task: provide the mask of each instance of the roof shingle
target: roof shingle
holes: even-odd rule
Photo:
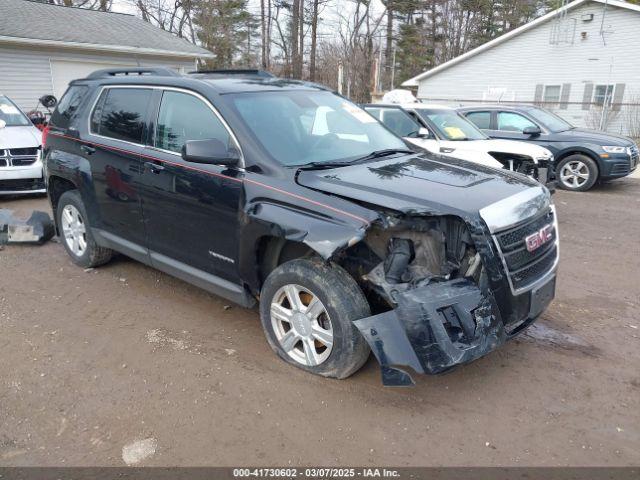
[[[17,41],[21,39],[73,43],[80,49],[84,43],[88,49],[92,46],[111,47],[115,50],[138,49],[146,49],[138,53],[161,53],[183,54],[190,57],[211,56],[211,52],[192,44],[186,40],[175,36],[132,15],[59,6],[26,0],[0,0],[0,36],[11,37]]]

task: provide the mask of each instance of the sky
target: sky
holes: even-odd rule
[[[338,27],[339,21],[338,10],[344,15],[349,12],[353,12],[355,4],[353,1],[337,0],[330,0],[320,15],[321,21],[319,27],[319,35],[333,35]],[[137,10],[133,5],[133,0],[113,0],[112,10],[116,12],[133,14],[137,14]],[[260,14],[260,0],[248,0],[248,10],[258,18]],[[381,0],[372,0],[372,10],[374,13],[374,18],[377,18],[384,10]]]

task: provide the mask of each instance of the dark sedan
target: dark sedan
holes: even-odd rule
[[[532,142],[547,148],[554,154],[556,161],[556,174],[559,186],[567,190],[584,191],[589,189],[598,181],[603,181],[627,176],[638,166],[639,154],[637,145],[629,138],[604,132],[577,128],[551,112],[536,106],[492,105],[459,108],[458,111],[491,137]]]

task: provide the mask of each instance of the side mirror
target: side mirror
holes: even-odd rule
[[[6,127],[6,122],[4,120],[0,119],[0,129],[2,129]]]
[[[432,136],[430,130],[424,127],[421,127],[418,131],[418,137],[421,138],[429,138]]]
[[[51,95],[45,95],[39,98],[39,102],[45,107],[49,109],[54,108],[57,104],[58,102],[55,96]]]
[[[216,139],[208,139],[206,140],[192,140],[185,143],[182,149],[182,158],[186,161],[194,163],[209,164],[213,164],[231,166],[237,165],[240,159],[239,151],[232,147],[229,148],[220,141]]]
[[[523,129],[523,134],[532,136],[536,136],[541,134],[541,129],[537,126],[530,126]]]

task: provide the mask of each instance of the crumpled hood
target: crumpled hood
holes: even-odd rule
[[[587,143],[591,143],[599,145],[616,146],[630,146],[634,143],[630,138],[619,135],[593,130],[577,128],[565,131],[554,133],[558,140],[563,141],[563,137],[566,137],[566,141],[582,141]]]
[[[499,170],[457,159],[436,155],[419,154],[396,157],[375,162],[325,170],[300,171],[296,181],[302,186],[381,207],[408,213],[447,214],[458,214],[463,218],[478,217],[480,209],[534,187],[543,192],[538,183],[522,175],[503,170]]]
[[[482,140],[475,142],[463,142],[468,144],[478,143],[482,143],[485,151],[490,152],[504,152],[513,153],[521,155],[531,156],[532,158],[549,157],[552,155],[549,150],[534,143],[510,140],[496,139],[491,139],[487,140]]]
[[[34,126],[7,126],[7,127],[0,129],[0,149],[39,147],[41,144],[41,132]]]

